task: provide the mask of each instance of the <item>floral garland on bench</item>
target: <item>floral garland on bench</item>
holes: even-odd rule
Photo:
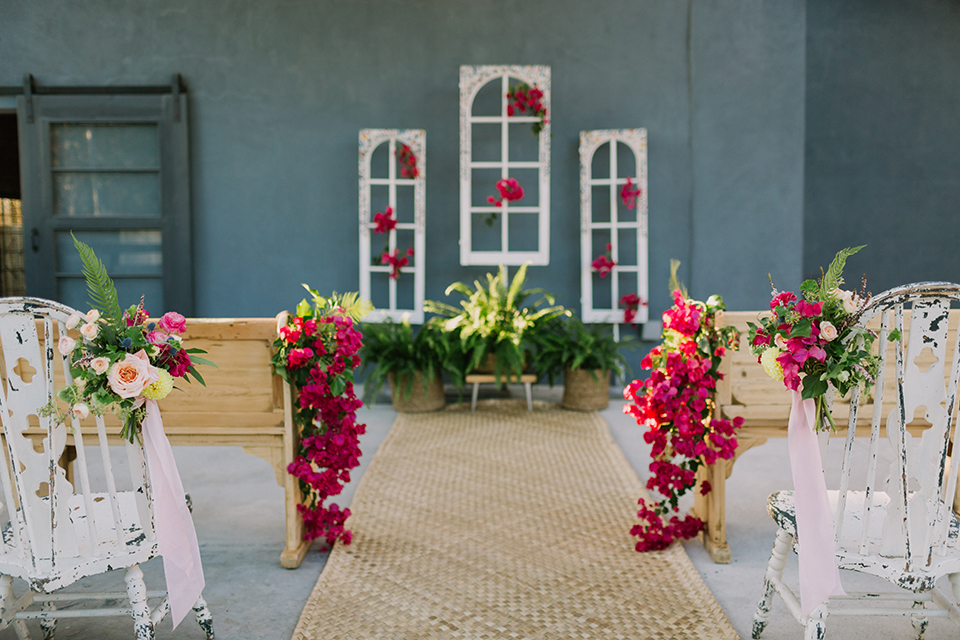
[[[278,329],[279,335],[274,344],[276,351],[272,361],[276,372],[296,390],[292,418],[301,436],[299,454],[288,467],[288,472],[299,480],[304,502],[297,507],[306,525],[304,540],[312,540],[323,536],[330,546],[337,540],[350,545],[353,533],[344,527],[351,510],[341,508],[335,503],[326,504],[327,499],[340,493],[350,478],[350,470],[358,466],[360,457],[359,436],[365,432],[366,425],[356,423],[356,411],[363,405],[354,393],[353,374],[360,361],[361,336],[352,323],[367,313],[367,305],[355,294],[333,295],[327,299],[304,285],[313,297],[313,304],[304,299]]]
[[[693,515],[679,516],[678,498],[695,486],[697,470],[702,466],[713,464],[717,458],[729,459],[734,456],[737,444],[735,433],[742,423],[742,417],[732,421],[711,418],[717,383],[722,377],[717,368],[727,348],[739,348],[739,332],[733,327],[720,326],[725,305],[719,296],[712,296],[704,303],[689,299],[678,285],[673,292],[674,305],[663,314],[663,342],[642,359],[641,367],[652,371],[648,379],[632,381],[624,391],[625,398],[632,402],[624,407],[624,412],[633,415],[640,425],[648,428],[643,439],[652,446],[648,490],[656,489],[665,498],[650,505],[640,498],[638,516],[642,523],[632,527],[630,533],[638,538],[636,551],[663,550],[674,540],[693,538],[705,524]],[[711,490],[708,482],[702,482],[700,490],[704,495]]]

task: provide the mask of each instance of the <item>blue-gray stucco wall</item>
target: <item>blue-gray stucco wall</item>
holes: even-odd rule
[[[867,248],[849,261],[847,284],[859,286],[860,274],[867,273],[869,289],[875,293],[897,285],[926,280],[960,281],[960,79],[960,3],[955,0],[844,0],[807,0],[807,79],[804,274],[813,278],[841,247],[866,244]]]
[[[301,281],[324,291],[357,289],[357,131],[362,128],[424,128],[427,132],[427,298],[440,298],[448,282],[480,277],[487,269],[458,266],[458,69],[461,64],[546,64],[552,67],[553,97],[551,265],[530,269],[530,284],[548,287],[574,309],[579,305],[578,134],[583,129],[645,127],[649,137],[650,285],[652,319],[668,305],[667,278],[670,257],[683,260],[682,275],[695,297],[721,292],[732,308],[757,308],[767,301],[766,273],[787,284],[799,281],[803,258],[803,178],[806,35],[804,0],[722,2],[662,0],[473,0],[160,1],[0,0],[0,85],[20,85],[28,72],[44,85],[165,84],[175,71],[184,74],[191,99],[192,190],[197,314],[204,316],[266,316],[293,305],[302,296]]]

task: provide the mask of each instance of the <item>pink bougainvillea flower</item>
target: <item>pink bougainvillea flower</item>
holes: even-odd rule
[[[643,191],[638,187],[633,189],[633,184],[631,178],[627,177],[626,182],[621,190],[620,197],[625,207],[629,210],[635,208],[637,198]]]
[[[511,202],[521,200],[524,196],[524,190],[517,180],[513,178],[506,178],[498,181],[495,186],[500,196],[499,200],[492,196],[487,197],[487,202],[497,207],[501,207],[503,201]]]
[[[610,273],[617,263],[605,255],[599,255],[592,263],[592,269],[597,272],[600,278],[604,278],[609,273]]]
[[[390,278],[396,280],[401,273],[402,268],[409,265],[409,260],[407,256],[414,256],[414,251],[412,246],[406,250],[406,256],[400,256],[399,252],[399,248],[395,248],[392,254],[385,251],[381,257],[381,264],[390,265],[391,269]]]
[[[384,212],[377,212],[374,217],[375,226],[374,233],[378,234],[383,233],[387,233],[396,228],[397,220],[394,216],[393,208],[388,206]]]
[[[620,301],[620,305],[625,307],[624,316],[624,323],[633,324],[638,310],[640,306],[646,306],[647,302],[643,301],[635,292],[621,297]]]
[[[403,178],[411,179],[419,176],[419,170],[417,166],[417,157],[413,152],[409,145],[403,144],[400,149],[396,152],[398,156],[401,167],[400,176]]]

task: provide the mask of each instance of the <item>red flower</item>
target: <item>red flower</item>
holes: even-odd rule
[[[524,197],[524,192],[522,187],[516,179],[510,178],[498,180],[495,186],[500,195],[500,199],[496,199],[492,195],[487,198],[488,203],[498,207],[502,206],[502,201],[518,201]]]
[[[632,324],[637,314],[637,312],[640,306],[646,306],[647,302],[643,301],[635,292],[621,297],[620,301],[620,305],[625,307],[624,316],[624,323]]]
[[[639,187],[632,188],[633,184],[631,178],[627,176],[626,182],[621,190],[620,195],[623,203],[628,210],[635,208],[637,197],[643,192]]]
[[[408,145],[403,144],[397,153],[399,157],[401,168],[400,174],[402,178],[415,178],[419,176],[419,170],[417,167],[417,159]]]
[[[377,212],[374,217],[374,221],[376,225],[374,232],[378,234],[382,233],[386,233],[396,228],[397,222],[396,218],[393,217],[394,212],[392,208],[388,206],[385,212]]]
[[[407,257],[401,257],[399,254],[399,248],[395,248],[392,254],[385,251],[381,257],[381,264],[389,264],[391,267],[390,279],[397,279],[401,272],[402,268],[409,265],[409,261]],[[415,255],[412,246],[407,249],[406,255],[411,256]]]

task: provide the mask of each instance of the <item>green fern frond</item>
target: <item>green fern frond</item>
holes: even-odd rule
[[[91,301],[93,307],[99,311],[103,317],[110,319],[114,323],[121,322],[122,312],[120,308],[116,288],[105,267],[91,247],[80,241],[71,233],[76,248],[81,258],[83,265],[82,272],[86,280]]]
[[[682,261],[675,259],[670,259],[670,276],[668,285],[671,295],[675,291],[680,290],[685,299],[689,297],[685,287],[679,280],[678,275],[678,271]]]
[[[831,296],[830,292],[839,287],[842,282],[842,273],[845,266],[846,259],[864,248],[867,245],[862,245],[857,247],[843,249],[837,253],[827,270],[821,281],[820,288],[820,300],[826,300]]]

